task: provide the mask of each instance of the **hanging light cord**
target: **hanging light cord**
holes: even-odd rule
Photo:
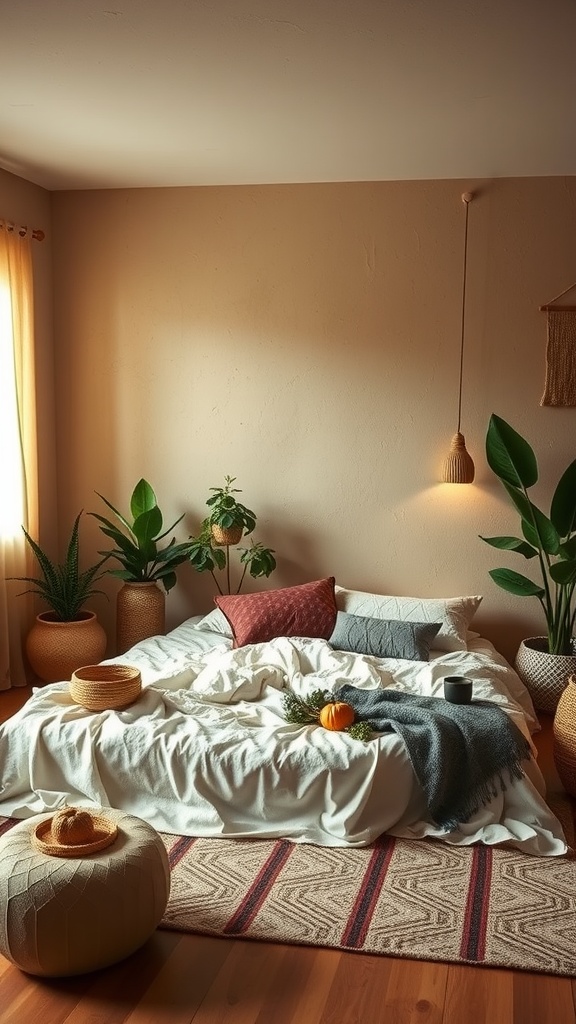
[[[461,318],[461,337],[460,360],[459,385],[458,420],[457,430],[460,434],[461,424],[462,392],[463,370],[464,343],[465,329],[465,305],[466,295],[467,261],[468,225],[468,210],[469,204],[472,198],[472,193],[465,193],[461,196],[466,208],[465,219],[464,248],[463,267],[462,303]]]

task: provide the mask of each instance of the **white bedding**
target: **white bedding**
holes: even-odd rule
[[[124,711],[88,712],[72,702],[65,682],[39,688],[19,712],[0,727],[0,814],[22,818],[65,805],[116,807],[139,816],[161,831],[197,836],[278,837],[326,846],[365,846],[385,831],[400,837],[435,836],[454,844],[506,842],[531,854],[560,855],[568,848],[559,822],[545,803],[543,778],[534,760],[525,763],[526,773],[457,830],[447,833],[431,823],[402,740],[395,734],[381,735],[365,744],[342,733],[329,732],[319,727],[287,724],[283,714],[281,688],[287,679],[294,690],[304,694],[315,688],[334,690],[345,682],[364,688],[391,687],[414,693],[442,697],[442,676],[462,673],[474,678],[474,697],[496,701],[527,736],[538,727],[530,698],[519,678],[489,642],[471,633],[467,652],[432,652],[429,663],[370,658],[333,650],[321,639],[282,638],[233,650],[229,638],[205,628],[195,618],[165,636],[149,639],[114,661],[140,667],[144,690],[138,701]]]

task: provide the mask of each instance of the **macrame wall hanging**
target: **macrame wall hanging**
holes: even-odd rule
[[[559,299],[576,289],[576,282],[538,309],[547,313],[547,338],[545,386],[540,406],[563,406],[572,407],[576,406],[576,305],[561,304],[555,305]]]

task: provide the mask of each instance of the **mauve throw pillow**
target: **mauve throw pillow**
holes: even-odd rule
[[[337,613],[334,590],[335,578],[331,577],[301,585],[245,595],[225,595],[216,597],[215,602],[226,617],[232,629],[236,648],[253,643],[265,642],[279,636],[297,636],[328,639],[333,632]]]
[[[334,631],[328,641],[334,649],[367,655],[402,659],[414,661],[427,661],[432,644],[441,627],[441,623],[426,623],[406,622],[399,620],[386,620],[338,612]]]

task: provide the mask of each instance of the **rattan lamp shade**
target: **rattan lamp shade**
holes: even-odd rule
[[[473,461],[466,449],[464,436],[458,431],[453,437],[448,455],[444,461],[442,478],[444,482],[450,483],[467,484],[473,482],[475,474],[475,469]]]
[[[458,484],[469,484],[473,482],[475,473],[474,463],[466,448],[464,436],[460,431],[462,403],[463,358],[464,350],[465,309],[466,291],[468,228],[468,206],[473,197],[471,193],[463,193],[462,198],[466,210],[465,225],[463,271],[461,321],[460,368],[459,374],[458,415],[457,431],[453,437],[448,455],[444,461],[442,475],[443,482]]]

